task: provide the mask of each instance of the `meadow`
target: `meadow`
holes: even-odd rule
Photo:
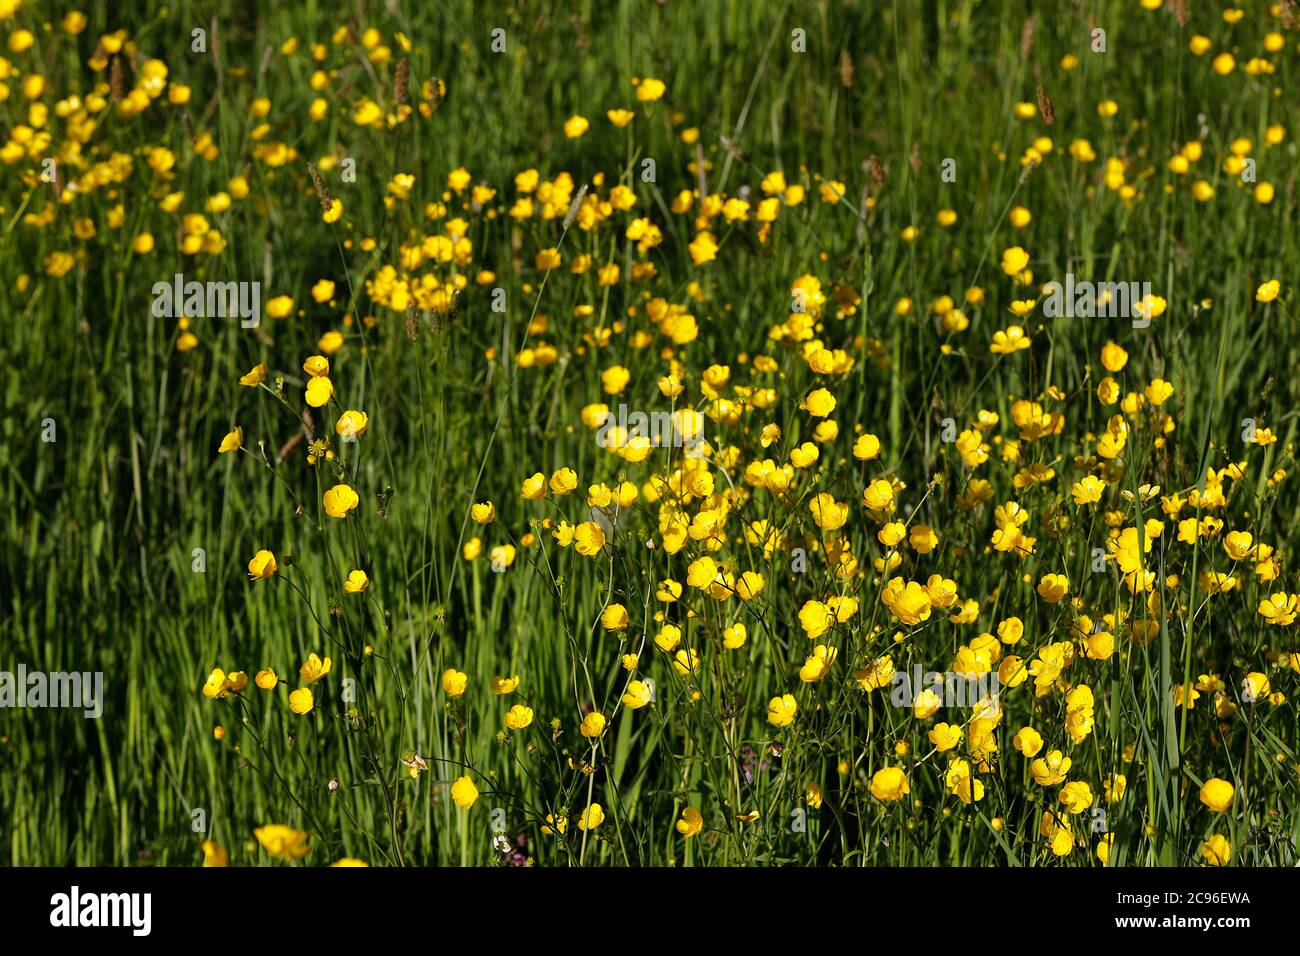
[[[1295,4],[928,2],[447,2],[45,4],[0,0],[0,672],[102,673],[102,713],[0,699],[0,860],[14,866],[1294,866],[1300,863],[1297,543],[1296,90],[1300,13]]]

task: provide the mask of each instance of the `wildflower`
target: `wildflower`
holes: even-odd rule
[[[255,387],[264,381],[268,372],[266,364],[258,364],[239,379],[239,384],[248,387]]]
[[[516,704],[511,707],[505,716],[504,721],[506,728],[517,731],[522,730],[531,725],[534,719],[534,713],[533,709],[522,704]]]
[[[1234,799],[1234,788],[1232,784],[1226,781],[1216,777],[1206,780],[1199,792],[1200,801],[1211,810],[1216,813],[1222,813],[1229,809]]]
[[[237,427],[224,436],[218,448],[218,454],[234,452],[240,449],[243,443],[243,428]]]
[[[202,866],[216,868],[229,866],[229,852],[214,840],[209,839],[200,844],[204,857]]]
[[[463,695],[467,689],[468,675],[453,668],[445,671],[442,677],[442,685],[445,692],[449,697],[458,697]]]
[[[703,830],[703,822],[702,815],[699,809],[695,807],[687,807],[682,812],[681,819],[676,822],[677,833],[688,839],[698,835]]]
[[[255,829],[254,834],[261,846],[271,855],[285,861],[301,860],[311,850],[307,843],[309,836],[306,832],[300,831],[283,824],[270,824]]]
[[[250,579],[256,580],[269,578],[275,574],[278,568],[274,554],[268,550],[259,550],[248,563],[248,572]]]
[[[1209,866],[1227,866],[1231,859],[1231,846],[1226,838],[1221,834],[1215,833],[1201,845],[1200,853]]]
[[[332,517],[341,519],[347,517],[352,510],[356,508],[359,503],[359,497],[351,487],[345,484],[337,484],[325,492],[323,498],[323,505],[327,514]]]
[[[629,620],[627,609],[621,604],[614,602],[605,608],[601,615],[601,623],[605,630],[612,632],[624,631],[628,626]]]
[[[640,680],[633,680],[628,683],[627,688],[621,699],[623,704],[629,708],[635,710],[645,706],[652,702],[652,694],[648,684]]]
[[[507,678],[499,675],[494,675],[488,683],[493,694],[500,696],[508,695],[514,692],[517,688],[521,679],[517,676]]]
[[[903,769],[896,767],[887,767],[879,770],[874,773],[871,780],[870,791],[873,797],[884,802],[897,802],[903,799],[910,791],[909,783]]]
[[[451,787],[451,796],[453,801],[458,808],[467,810],[475,803],[479,796],[479,791],[469,775],[462,775],[454,781]]]
[[[768,722],[774,726],[781,727],[788,726],[793,723],[798,707],[792,694],[785,694],[778,697],[773,697],[768,704]]]
[[[300,677],[309,684],[316,682],[328,674],[332,667],[331,658],[325,657],[323,661],[313,652],[308,657],[300,669]]]

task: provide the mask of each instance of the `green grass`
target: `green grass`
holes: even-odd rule
[[[1125,773],[1129,790],[1107,813],[1112,865],[1196,865],[1211,833],[1227,837],[1235,866],[1297,863],[1297,674],[1268,655],[1296,651],[1294,627],[1269,627],[1255,608],[1273,590],[1294,591],[1295,512],[1292,469],[1297,407],[1295,131],[1266,147],[1268,126],[1295,122],[1296,31],[1277,54],[1262,50],[1275,19],[1255,7],[1235,26],[1204,10],[1186,24],[1132,2],[1095,5],[1108,52],[1089,52],[1089,16],[1073,5],[1039,17],[1028,41],[1023,3],[627,3],[372,5],[303,4],[267,11],[181,2],[92,11],[79,38],[58,30],[66,10],[23,7],[0,31],[32,28],[36,45],[7,57],[20,72],[44,74],[54,156],[80,176],[55,101],[108,90],[110,69],[88,67],[99,35],[120,27],[194,94],[186,108],[159,99],[132,120],[108,107],[82,153],[92,162],[130,154],[131,175],[59,205],[33,154],[2,167],[0,386],[0,669],[103,670],[107,704],[99,721],[60,710],[0,712],[0,832],[10,864],[194,865],[202,859],[196,807],[235,866],[269,862],[252,829],[279,821],[312,833],[311,863],[491,864],[494,808],[538,865],[1099,865],[1088,812],[1070,819],[1084,844],[1058,859],[1038,832],[1059,788],[1037,786],[1011,738],[1031,724],[1098,795],[1108,774]],[[687,587],[692,616],[654,600],[662,578],[682,580],[702,545],[666,555],[654,506],[641,501],[595,560],[558,547],[541,519],[586,521],[585,488],[680,466],[666,451],[632,465],[599,448],[579,412],[593,401],[662,412],[663,338],[645,316],[649,296],[689,306],[701,334],[675,353],[689,375],[679,404],[700,405],[703,369],[725,363],[735,384],[775,388],[776,404],[706,432],[741,450],[719,491],[759,458],[785,459],[816,427],[798,403],[818,385],[835,392],[840,435],[787,499],[756,489],[741,510],[809,548],[809,574],[745,541],[738,513],[717,556],[767,578],[761,600],[720,602]],[[971,716],[951,709],[924,723],[858,686],[852,672],[888,651],[899,669],[947,670],[959,646],[1013,614],[1025,620],[1024,659],[1069,635],[1070,609],[1034,594],[1041,575],[1065,572],[1090,617],[1118,611],[1159,624],[1145,645],[1121,627],[1109,661],[1077,660],[1063,675],[1096,695],[1095,729],[1078,745],[1064,735],[1064,690],[1011,689],[984,800],[966,806],[949,792],[926,730]],[[372,300],[367,286],[407,240],[442,230],[423,213],[458,166],[498,190],[491,217],[449,197],[447,215],[467,219],[474,254],[456,313],[408,339],[405,316]],[[892,624],[870,562],[886,552],[859,500],[865,484],[890,473],[908,485],[900,497],[941,539],[928,557],[903,549],[906,580],[940,572],[978,605],[975,623]],[[1270,585],[1239,564],[1236,591],[1207,596],[1197,575],[1234,570],[1217,537],[1186,546],[1155,500],[1139,507],[1119,496],[1146,483],[1186,495],[1213,468],[1250,463],[1213,514],[1278,550],[1282,575]],[[1002,249],[1027,248],[1035,280],[1149,281],[1169,310],[1143,331],[1123,319],[1012,318],[1011,300],[1033,297],[1001,271]],[[1068,492],[1116,407],[1098,403],[1099,351],[1112,338],[1130,352],[1118,386],[1138,394],[1157,376],[1175,385],[1162,448],[1149,409],[1132,415],[1128,447],[1100,505],[1076,507]],[[194,319],[195,349],[178,351],[176,321],[151,315],[152,285],[178,272],[202,281],[261,281],[263,298],[292,295],[296,313],[249,330],[230,319]],[[774,169],[808,190],[760,242],[755,222],[711,225],[722,248],[715,263],[692,263],[693,216],[669,211],[681,189],[752,194]],[[319,410],[362,503],[341,523],[319,507],[332,465],[307,466],[300,423],[305,360],[332,329],[347,335],[330,368],[339,407]],[[555,219],[511,220],[516,172],[633,188],[638,205],[590,232]],[[790,315],[790,284],[804,273],[857,292],[852,315],[823,314],[817,336],[855,358],[849,375],[822,377],[767,334]],[[1124,527],[1167,518],[1150,557],[1164,616],[1088,565],[1113,509]],[[391,107],[396,62],[407,57],[413,89],[438,76],[448,91],[436,110],[379,132],[348,117],[362,96]],[[1001,418],[986,434],[993,501],[971,513],[955,507],[970,472],[941,434],[949,417],[964,431],[981,408]],[[1020,466],[1000,461],[1016,399],[1042,400],[1056,386],[1064,432],[1023,446]],[[850,506],[845,532],[864,574],[835,580],[807,502],[824,490]],[[208,220],[226,241],[219,253],[180,254],[181,219],[241,174],[251,192]],[[1031,512],[1036,555],[987,553],[995,506],[1013,499]],[[835,592],[861,600],[854,621],[811,643],[796,618],[803,603]],[[355,184],[324,172],[346,215],[327,226],[304,165],[327,156],[356,159]],[[694,681],[684,681],[652,642],[664,612],[706,656]],[[199,692],[211,668],[276,671],[286,684],[211,701]],[[333,657],[310,716],[292,716],[285,700],[308,653]],[[1238,713],[1220,722],[1207,692],[1189,712],[1173,707],[1173,686],[1221,673]],[[987,294],[964,333],[946,336],[927,307],[978,284]],[[625,709],[620,654],[643,645],[642,668],[658,685],[654,707]],[[1242,136],[1277,196],[1265,206],[1221,164]],[[521,480],[568,466],[580,477],[573,497],[521,501]],[[869,794],[870,775],[886,765],[907,768],[910,800],[885,804]],[[331,33],[375,27],[394,55],[376,66]],[[797,678],[813,643],[840,648],[829,678],[815,685]],[[366,410],[370,429],[357,445],[339,445],[332,423],[344,407]],[[1238,788],[1229,813],[1212,815],[1196,797],[1211,776]],[[258,123],[300,158],[277,168],[254,157]],[[284,380],[285,403],[236,381],[259,361]],[[1013,321],[1034,337],[1031,349],[999,358],[987,343]],[[659,224],[665,242],[644,256],[623,230],[635,215]],[[1238,701],[1246,672],[1266,672],[1284,703]],[[851,456],[855,424],[881,437],[881,459],[864,465]],[[621,643],[596,623],[607,603],[625,604],[632,622]],[[800,704],[792,727],[767,724],[767,700],[790,692]],[[482,794],[469,812],[454,807],[446,785],[468,772]],[[18,76],[0,117],[8,136],[28,118]],[[576,730],[588,704],[612,718],[596,748]],[[514,355],[545,340],[558,350],[554,365],[518,369]],[[1017,492],[1014,471],[1035,462],[1055,468],[1056,480]],[[274,579],[249,582],[246,562],[263,547],[281,562]],[[329,89],[311,92],[311,42],[328,46]],[[1168,171],[1168,158],[1195,138],[1205,153],[1186,176]],[[1130,201],[1101,184],[1107,157],[1123,157]],[[498,741],[506,709],[526,701],[535,724]],[[1057,122],[1014,116],[1044,85]],[[603,395],[600,372],[620,363],[632,376],[621,397]],[[686,841],[674,828],[687,805],[702,809],[705,833]],[[386,184],[399,171],[416,176],[410,198],[385,207]],[[663,101],[637,105],[633,76],[665,81]],[[452,666],[470,675],[469,692],[449,702],[440,678]],[[1243,446],[1245,418],[1276,432],[1277,445]],[[494,574],[486,552],[506,542],[520,546],[510,569]],[[500,517],[485,529],[468,521],[469,504],[491,499]],[[223,434],[239,424],[250,454],[216,455]],[[184,114],[219,150],[209,161],[191,149]],[[750,633],[743,651],[722,650],[722,630],[742,620]],[[45,274],[45,257],[64,250],[80,259],[62,278]],[[149,168],[145,148],[175,151],[170,180]],[[1027,174],[1019,158],[1041,135],[1054,146]],[[594,798],[607,822],[584,835],[575,822]],[[354,566],[373,581],[364,598],[340,592]],[[309,290],[322,277],[337,282],[334,304],[314,303]],[[513,698],[487,690],[494,674],[522,676]],[[818,201],[822,178],[847,184],[840,204]],[[548,812],[570,817],[563,840],[540,831]],[[555,245],[565,266],[546,275],[533,257]],[[578,141],[561,130],[574,112],[592,121]],[[1219,77],[1209,60],[1234,49],[1238,68]],[[619,285],[599,287],[596,267],[620,264]],[[1272,77],[1243,74],[1254,55],[1276,64]],[[618,130],[603,115],[621,105],[639,114]],[[1087,138],[1098,158],[1080,164],[1067,148]],[[1255,302],[1256,286],[1280,279],[1277,301]],[[190,52],[190,30],[208,28],[209,52]],[[413,779],[400,760],[413,750],[429,767]],[[680,132],[698,126],[702,171]],[[757,435],[771,421],[783,435],[764,451]],[[1034,214],[1023,230],[1007,221],[1013,204]],[[158,240],[146,257],[130,251],[142,231]],[[631,282],[633,264],[649,260],[658,276]],[[485,553],[465,562],[460,548],[477,534]],[[1188,51],[1193,33],[1214,40],[1207,56]],[[306,118],[317,94],[330,104],[322,122]],[[602,349],[583,338],[621,322]],[[567,267],[582,253],[597,266],[577,277]],[[1190,194],[1198,178],[1217,190],[1207,203]],[[73,236],[78,216],[96,224],[93,239]],[[42,228],[23,219],[49,207],[58,215]],[[506,30],[507,52],[491,53],[492,28]],[[179,190],[184,206],[166,214],[158,200]],[[249,112],[256,96],[272,101],[264,122]],[[824,790],[821,809],[807,807],[808,782]],[[760,354],[776,358],[777,374],[752,369]]]

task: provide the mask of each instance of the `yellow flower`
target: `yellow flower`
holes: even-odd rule
[[[260,689],[267,690],[272,690],[277,686],[279,682],[278,678],[273,669],[267,669],[258,671],[255,677],[255,683]]]
[[[1043,576],[1038,585],[1037,590],[1040,596],[1049,603],[1057,603],[1068,593],[1069,583],[1066,575],[1050,573]]]
[[[468,675],[453,668],[445,671],[442,677],[442,687],[449,697],[459,697],[465,693],[468,681]]]
[[[242,427],[237,427],[225,435],[220,444],[218,450],[219,454],[237,451],[242,446],[243,440],[243,431]]]
[[[687,247],[692,258],[693,264],[702,265],[714,260],[720,247],[711,232],[707,230],[701,230]]]
[[[268,367],[264,364],[258,364],[239,379],[239,384],[248,387],[255,387],[264,381],[268,372]]]
[[[451,797],[456,806],[462,809],[469,809],[478,798],[479,792],[469,775],[463,775],[454,781],[451,787]]]
[[[520,682],[519,676],[507,677],[496,675],[491,678],[489,685],[492,693],[501,696],[508,695],[514,692],[517,688]]]
[[[863,503],[866,508],[872,511],[884,511],[890,508],[894,500],[894,489],[890,482],[880,479],[876,479],[863,492]]]
[[[1075,504],[1081,506],[1099,501],[1106,486],[1105,482],[1093,475],[1089,475],[1072,485],[1071,492]]]
[[[8,44],[10,51],[16,53],[20,53],[25,51],[33,45],[35,41],[35,36],[31,31],[24,29],[18,29],[9,35]]]
[[[928,590],[917,582],[912,581],[904,583],[901,578],[892,578],[880,596],[893,616],[904,625],[913,626],[929,619],[932,613],[933,601]]]
[[[1280,284],[1278,280],[1272,279],[1263,283],[1257,288],[1256,295],[1256,301],[1263,303],[1271,302],[1276,299],[1280,292]]]
[[[266,311],[269,316],[273,318],[285,318],[293,312],[294,306],[294,301],[290,296],[282,295],[270,299],[266,304]]]
[[[1248,559],[1256,550],[1253,541],[1253,535],[1249,532],[1240,532],[1234,531],[1229,533],[1224,537],[1223,546],[1226,553],[1233,561],[1242,561]]]
[[[358,569],[350,572],[343,584],[344,591],[348,593],[357,594],[363,593],[369,587],[369,580],[365,571]]]
[[[1053,750],[1044,757],[1033,760],[1030,767],[1030,773],[1035,782],[1041,786],[1052,786],[1063,782],[1072,765],[1071,758],[1064,756],[1060,750]]]
[[[343,214],[344,209],[342,201],[334,197],[331,202],[330,208],[323,212],[322,218],[325,223],[334,223],[339,221]]]
[[[504,719],[505,726],[512,730],[522,730],[531,725],[534,719],[534,713],[533,709],[521,704],[516,704],[509,709]]]
[[[724,629],[723,634],[723,646],[727,649],[732,650],[736,650],[743,647],[747,639],[747,628],[743,622],[739,622]]]
[[[580,555],[592,557],[600,553],[606,542],[604,533],[599,525],[593,521],[580,523],[574,532],[575,549]]]
[[[335,283],[327,279],[321,279],[312,286],[311,293],[314,300],[318,303],[324,303],[328,302],[333,298],[335,291]]]
[[[694,807],[687,807],[682,812],[681,819],[676,822],[677,832],[689,839],[699,834],[703,828],[703,821],[701,811]]]
[[[271,855],[286,861],[302,859],[311,850],[307,843],[309,835],[305,832],[294,829],[283,824],[271,824],[253,830],[260,845]]]
[[[328,656],[322,661],[313,651],[300,669],[300,675],[308,684],[313,683],[327,675],[332,667],[332,660]]]
[[[1266,675],[1260,672],[1249,672],[1243,680],[1242,698],[1248,702],[1254,702],[1269,697],[1271,689],[1270,681]]]
[[[496,520],[497,515],[495,507],[491,501],[475,503],[471,506],[470,516],[472,520],[481,525],[486,525],[491,523]]]
[[[1260,601],[1256,612],[1269,623],[1280,626],[1290,625],[1296,620],[1297,614],[1300,609],[1300,595],[1283,592],[1276,592]]]
[[[653,78],[644,78],[637,84],[636,95],[639,102],[651,102],[656,101],[662,97],[666,90],[666,85],[660,80]]]
[[[346,518],[351,511],[356,508],[359,503],[359,497],[351,487],[345,484],[337,484],[325,492],[323,498],[323,506],[329,516],[340,519]]]
[[[961,758],[951,758],[945,777],[945,784],[949,791],[963,803],[969,805],[982,799],[984,795],[984,784],[972,775],[970,762]]]
[[[641,680],[633,680],[628,683],[626,691],[622,697],[622,703],[630,709],[639,709],[652,702],[652,694],[649,685]]]
[[[573,115],[564,124],[564,132],[567,138],[574,139],[579,138],[586,133],[590,125],[588,120],[580,115]]]
[[[579,828],[585,831],[599,827],[606,817],[601,806],[599,803],[593,803],[583,811],[579,823]]]
[[[768,703],[768,722],[775,726],[780,727],[788,726],[793,723],[797,710],[797,705],[794,697],[790,693],[777,697],[773,697]]]
[[[1010,276],[1016,276],[1025,270],[1029,263],[1030,257],[1027,251],[1017,245],[1004,250],[1002,257],[1002,267],[1005,273]]]
[[[804,403],[804,407],[812,416],[825,418],[833,412],[837,403],[833,395],[826,388],[818,388],[808,395]]]
[[[1025,726],[1018,731],[1013,739],[1013,746],[1027,759],[1032,759],[1041,751],[1044,742],[1040,734],[1033,727]]]
[[[635,117],[635,112],[620,108],[608,110],[606,114],[610,122],[617,127],[622,128],[627,126]]]
[[[576,489],[579,480],[573,469],[565,467],[554,472],[549,481],[550,490],[559,496],[566,496]]]
[[[799,673],[800,679],[805,682],[819,682],[827,676],[839,652],[834,648],[828,648],[825,644],[820,644],[815,647],[812,655],[807,658]]]
[[[358,858],[344,857],[329,865],[333,868],[362,867],[368,867],[368,864]]]
[[[604,733],[607,721],[604,715],[597,711],[593,711],[585,716],[579,728],[582,735],[589,739],[594,738],[598,738]]]
[[[277,565],[274,554],[268,550],[259,550],[248,563],[248,572],[250,579],[255,580],[269,578],[277,572]]]
[[[1012,324],[1004,330],[995,331],[990,349],[993,354],[1010,354],[1030,347],[1031,341],[1021,326]]]
[[[1158,378],[1152,381],[1144,391],[1144,395],[1151,404],[1158,406],[1164,403],[1174,392],[1174,387],[1168,382],[1162,379]]]
[[[1201,845],[1200,852],[1210,866],[1227,866],[1231,859],[1231,846],[1224,836],[1216,833]]]
[[[626,629],[629,621],[627,610],[622,604],[615,603],[607,606],[601,615],[601,624],[607,631],[618,632]]]
[[[1229,809],[1233,801],[1235,792],[1232,784],[1225,780],[1218,778],[1210,778],[1204,783],[1199,792],[1200,801],[1214,812],[1221,813]]]
[[[340,416],[336,424],[336,433],[345,440],[353,440],[358,439],[364,435],[368,427],[368,415],[362,411],[348,409]]]
[[[680,676],[684,677],[695,672],[701,661],[700,652],[687,648],[676,651],[672,664],[674,671]]]
[[[962,729],[960,725],[952,725],[945,723],[938,723],[928,732],[928,738],[939,752],[950,750],[960,742],[962,735]]]
[[[209,839],[202,843],[201,848],[204,855],[202,867],[229,867],[229,855],[227,850],[222,847],[215,841]]]
[[[520,495],[527,500],[539,500],[546,495],[546,476],[540,471],[522,481]]]
[[[333,385],[329,378],[323,375],[313,377],[309,380],[305,394],[305,400],[308,405],[317,408],[324,406],[329,402],[333,394]]]
[[[896,802],[901,800],[911,791],[906,775],[902,769],[897,767],[887,767],[876,771],[871,780],[870,791],[873,797],[884,802]]]
[[[807,637],[811,639],[815,639],[822,636],[834,626],[836,618],[829,606],[822,602],[811,600],[805,603],[798,614],[799,620]]]
[[[229,691],[229,685],[224,671],[219,668],[214,668],[208,677],[202,689],[204,696],[210,699],[217,699],[224,698]]]
[[[300,688],[290,693],[289,698],[289,705],[292,712],[297,715],[305,715],[313,709],[314,705],[314,698],[312,692],[309,688]]]
[[[852,453],[858,460],[867,461],[875,459],[880,454],[881,446],[878,436],[868,433],[864,433],[857,438],[852,448]]]
[[[1078,781],[1068,782],[1063,786],[1058,796],[1059,802],[1072,814],[1078,814],[1092,806],[1093,798],[1090,788],[1086,782]]]

